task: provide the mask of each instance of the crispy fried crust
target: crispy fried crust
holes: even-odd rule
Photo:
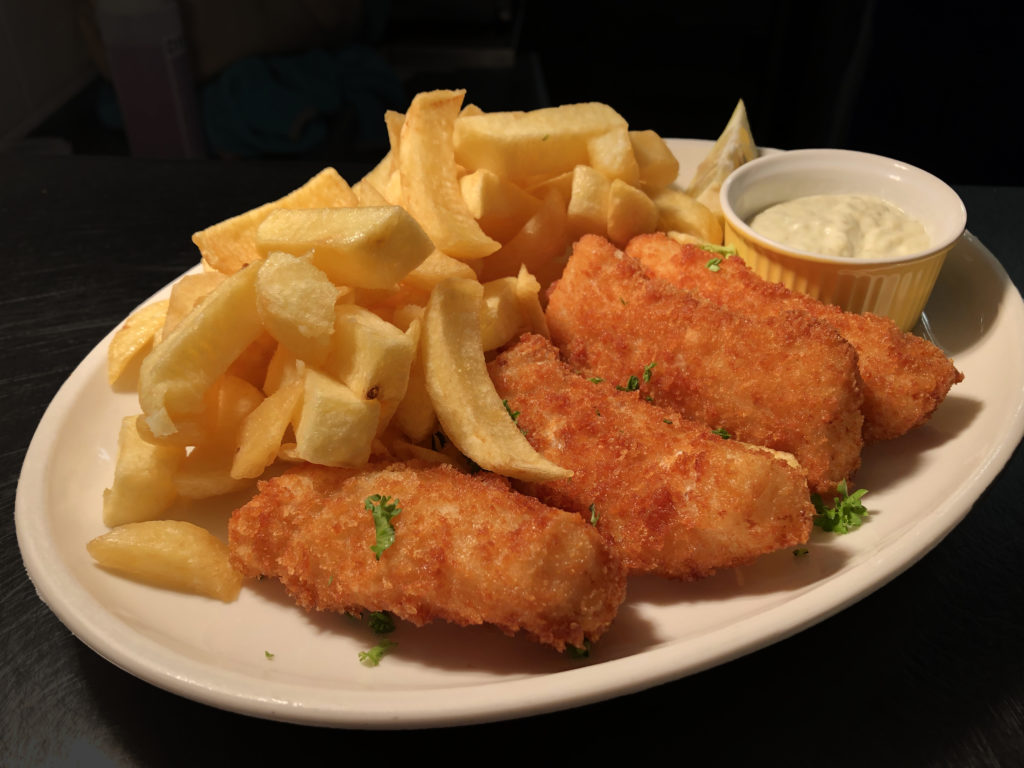
[[[546,314],[552,338],[573,369],[604,377],[621,386],[654,362],[651,379],[639,388],[660,404],[710,426],[724,429],[741,441],[793,453],[805,470],[812,490],[828,494],[859,467],[862,444],[862,398],[855,351],[837,332],[800,311],[755,319],[733,313],[645,273],[641,264],[600,237],[588,235],[577,242],[561,279],[551,288]]]
[[[545,505],[537,500],[514,492],[504,478],[486,473],[471,477],[449,467],[404,463],[353,470],[305,465],[280,477],[260,483],[258,496],[234,512],[228,528],[232,565],[247,577],[272,576],[280,579],[299,605],[307,609],[351,612],[388,611],[419,626],[439,618],[459,625],[494,624],[509,635],[521,631],[559,650],[596,640],[608,628],[625,596],[625,568],[599,534],[577,516]],[[375,542],[374,522],[363,501],[376,493],[397,499],[401,511],[393,520],[395,543],[377,559],[370,548]]]
[[[576,512],[588,521],[595,512],[597,529],[611,541],[630,570],[689,580],[709,576],[717,569],[749,562],[761,554],[807,541],[814,513],[803,472],[770,452],[717,436],[706,425],[691,421],[674,412],[643,402],[637,392],[618,391],[610,382],[592,382],[576,374],[557,358],[557,350],[541,336],[527,334],[489,364],[491,376],[532,445],[547,457],[575,471],[572,478],[524,487],[547,503]]]
[[[694,245],[681,245],[661,234],[635,237],[626,247],[626,253],[641,261],[648,272],[734,312],[754,317],[777,315],[793,310],[804,312],[830,325],[856,349],[863,388],[864,437],[866,442],[895,438],[926,421],[945,398],[952,386],[964,378],[941,350],[926,340],[900,330],[890,319],[876,315],[849,313],[778,284],[762,280],[739,258],[721,260],[716,271],[706,269],[710,253]]]

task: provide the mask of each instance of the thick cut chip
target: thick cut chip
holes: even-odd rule
[[[574,239],[588,233],[607,236],[607,222],[608,200],[611,185],[609,180],[602,174],[588,165],[577,165],[574,170],[572,191],[567,210],[567,222]]]
[[[485,280],[517,275],[520,269],[524,266],[546,286],[560,274],[568,255],[571,243],[565,200],[557,191],[551,189],[545,198],[541,207],[519,232],[496,253],[483,262],[480,277]]]
[[[483,348],[485,352],[502,346],[517,336],[526,329],[517,289],[517,277],[503,277],[484,283],[483,297],[480,322]]]
[[[397,206],[281,210],[273,213],[258,227],[256,237],[260,253],[265,255],[275,251],[282,251],[297,256],[311,254],[313,264],[338,285],[375,289],[391,288],[432,253],[434,247],[424,230],[404,209]]]
[[[653,195],[652,199],[658,210],[658,222],[657,229],[668,233],[675,232],[691,235],[706,243],[719,244],[723,243],[723,229],[718,219],[712,211],[689,194],[671,187],[659,191]]]
[[[256,284],[257,307],[264,325],[274,338],[292,351],[297,358],[314,365],[323,361],[328,353],[335,320],[334,308],[339,296],[339,290],[323,271],[314,266],[308,258],[303,258],[280,252],[273,252],[260,264]]]
[[[383,194],[378,188],[374,186],[368,178],[365,177],[353,185],[352,189],[357,198],[359,207],[375,207],[386,206],[390,204]]]
[[[304,383],[301,378],[295,378],[264,399],[245,419],[240,428],[237,440],[237,449],[234,455],[229,475],[236,479],[259,477],[275,460],[289,425],[297,418],[297,408],[302,399]]]
[[[312,369],[307,369],[305,374],[302,405],[295,431],[296,441],[295,454],[299,459],[326,466],[359,466],[368,462],[380,417],[380,401],[361,398],[344,384]]]
[[[201,273],[187,274],[178,279],[172,287],[167,311],[160,338],[168,336],[180,323],[187,316],[215,289],[227,278],[223,273],[212,271],[206,271]]]
[[[639,168],[639,186],[646,191],[658,190],[675,182],[679,173],[679,162],[662,137],[652,129],[641,131],[630,131],[629,136]]]
[[[176,420],[200,414],[204,407],[204,397],[213,384],[246,349],[264,333],[256,305],[255,284],[258,270],[254,267],[240,270],[226,280],[177,326],[172,334],[161,341],[144,360],[140,371],[139,400],[149,428],[156,438],[172,435],[177,431]]]
[[[185,447],[155,445],[144,440],[138,432],[136,416],[128,416],[122,420],[118,441],[118,452],[112,486],[103,492],[103,520],[105,525],[113,527],[124,523],[155,519],[162,515],[178,495],[173,480],[178,467],[185,455]]]
[[[169,303],[167,299],[153,302],[135,310],[115,333],[108,348],[107,363],[108,383],[113,387],[135,365],[140,362],[145,352],[149,350],[163,325]]]
[[[545,337],[549,337],[549,330],[540,298],[542,283],[523,265],[516,276],[516,290],[525,324],[527,330]]]
[[[359,396],[366,399],[396,404],[404,397],[416,345],[414,338],[394,325],[382,319],[371,311],[357,305],[339,305],[335,311],[335,327],[330,354],[324,366],[324,372],[343,383]]]
[[[206,596],[227,602],[235,601],[240,591],[243,577],[230,565],[227,545],[204,528],[188,522],[172,520],[155,520],[125,524],[91,540],[87,545],[88,552],[102,566],[134,580],[163,588]]]
[[[436,249],[418,266],[407,275],[402,282],[405,287],[410,289],[411,298],[419,299],[424,306],[430,293],[435,285],[446,279],[453,278],[463,278],[472,279],[476,277],[476,273],[472,267],[466,263],[453,258]]]
[[[607,132],[590,138],[587,143],[589,165],[609,179],[619,179],[630,185],[636,185],[639,181],[639,166],[633,151],[633,147],[626,125],[620,125]]]
[[[486,234],[501,243],[507,243],[541,207],[541,200],[528,193],[489,170],[480,169],[461,177],[460,184],[462,195],[472,215]]]
[[[438,249],[454,258],[468,260],[483,258],[497,250],[501,245],[485,234],[471,214],[462,196],[452,142],[453,129],[465,91],[432,91],[418,94],[414,98],[403,123],[399,148],[399,166],[403,204],[420,224]]]
[[[571,476],[571,472],[551,462],[535,451],[518,428],[495,389],[486,368],[479,321],[483,296],[483,285],[472,280],[448,280],[435,287],[426,311],[422,344],[426,387],[444,432],[464,454],[485,469],[518,479],[538,482]]]
[[[614,179],[610,185],[607,210],[607,234],[610,241],[623,248],[629,240],[637,235],[650,233],[656,230],[659,219],[658,208],[648,195],[639,189],[619,179]]]
[[[245,479],[232,477],[232,467],[241,430],[248,417],[264,400],[262,392],[246,380],[226,374],[213,387],[208,399],[212,402],[205,414],[204,435],[181,463],[173,481],[180,497],[190,499],[201,499],[215,497],[241,489],[246,485]]]
[[[284,208],[348,207],[358,205],[358,200],[345,180],[332,168],[325,168],[302,186],[277,201],[267,203],[249,211],[226,220],[193,234],[192,239],[201,252],[203,262],[211,268],[230,275],[260,257],[256,247],[255,234],[260,223],[273,211]]]
[[[532,183],[570,171],[577,165],[589,164],[588,142],[591,138],[628,126],[624,118],[606,104],[591,102],[539,109],[528,112],[491,112],[480,115],[462,117],[456,122],[454,136],[456,162],[470,170],[485,168],[525,188]]]

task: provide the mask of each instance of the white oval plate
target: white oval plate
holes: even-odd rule
[[[898,440],[867,448],[857,482],[871,491],[864,499],[872,514],[865,526],[844,537],[816,531],[803,558],[785,550],[696,584],[634,578],[618,619],[587,660],[572,660],[523,639],[511,639],[487,628],[400,626],[393,636],[399,647],[376,668],[362,666],[357,654],[375,643],[370,631],[352,618],[334,615],[308,615],[292,605],[277,583],[250,584],[233,604],[153,589],[109,574],[96,566],[84,548],[87,541],[106,530],[101,521],[101,496],[112,477],[119,418],[139,410],[135,395],[112,393],[106,382],[106,338],[77,367],[46,410],[28,450],[18,486],[15,512],[18,540],[28,572],[42,598],[66,626],[99,654],[141,679],[188,698],[228,710],[271,719],[321,725],[370,728],[425,727],[491,721],[562,709],[613,697],[686,676],[775,642],[827,617],[883,585],[927,552],[960,521],[1006,462],[1024,433],[1024,303],[995,257],[968,233],[951,253],[920,328],[950,353],[966,376],[927,425]],[[686,180],[709,147],[709,141],[671,140]],[[217,508],[193,511],[194,518],[223,533],[227,502]]]

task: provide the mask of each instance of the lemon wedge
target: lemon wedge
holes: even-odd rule
[[[744,103],[740,98],[725,128],[707,155],[698,166],[694,176],[686,190],[688,194],[710,209],[721,222],[723,217],[719,200],[719,192],[723,183],[730,173],[744,163],[756,158],[759,152],[752,135]]]

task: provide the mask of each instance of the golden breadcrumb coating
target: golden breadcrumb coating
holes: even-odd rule
[[[596,527],[612,541],[629,570],[691,580],[714,574],[715,570],[748,562],[764,553],[805,542],[811,531],[814,512],[803,471],[772,452],[718,436],[705,425],[686,419],[675,412],[643,402],[638,393],[617,390],[609,381],[595,382],[578,375],[557,358],[557,351],[544,337],[526,334],[488,366],[496,387],[535,449],[574,472],[572,478],[524,487],[549,504],[577,512],[587,521],[596,516]]]
[[[894,438],[925,422],[942,402],[952,386],[964,377],[938,347],[923,338],[901,331],[892,320],[878,315],[851,313],[759,277],[739,258],[722,259],[715,270],[708,270],[707,263],[715,255],[695,245],[681,245],[662,234],[637,236],[625,248],[626,253],[641,261],[648,272],[734,312],[754,317],[778,315],[791,310],[802,311],[828,324],[850,343],[858,353],[858,366],[862,381],[865,442],[872,442]]]
[[[805,470],[812,491],[831,494],[838,482],[850,477],[860,464],[863,419],[861,390],[855,350],[834,330],[800,311],[756,318],[735,314],[644,272],[643,265],[599,236],[586,235],[577,242],[561,278],[550,288],[546,316],[553,340],[572,368],[622,385],[654,363],[650,380],[640,384],[640,391],[658,403],[714,428],[722,428],[738,440],[792,453]]]
[[[625,568],[598,532],[578,517],[513,491],[505,478],[487,473],[470,476],[445,465],[401,463],[349,469],[305,465],[259,484],[259,494],[233,513],[228,529],[232,565],[247,577],[270,576],[280,579],[299,605],[308,610],[351,612],[387,611],[418,626],[438,619],[461,625],[493,624],[510,635],[521,631],[559,650],[597,640],[610,625],[625,595]],[[371,549],[376,540],[374,522],[363,502],[375,494],[392,497],[401,510],[393,519],[394,543],[378,559]]]

